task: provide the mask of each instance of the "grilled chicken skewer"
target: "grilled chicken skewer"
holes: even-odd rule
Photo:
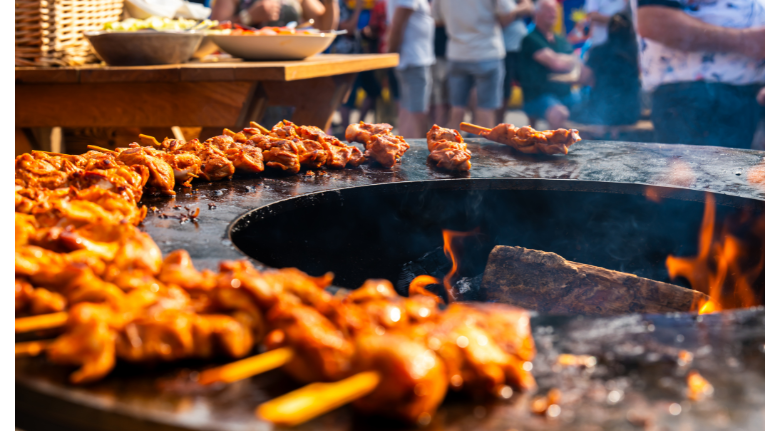
[[[433,125],[431,129],[427,134],[427,142],[430,153],[427,160],[439,168],[454,171],[468,171],[471,167],[471,153],[467,148],[462,137],[458,131]]]
[[[346,140],[349,142],[358,142],[364,144],[366,149],[365,156],[378,163],[385,168],[391,168],[399,161],[403,155],[411,146],[406,142],[402,136],[396,136],[391,133],[392,126],[388,124],[368,124],[361,121],[359,124],[350,124],[346,130]]]
[[[524,153],[533,154],[567,154],[570,146],[581,140],[576,129],[563,129],[539,131],[527,126],[518,128],[511,124],[502,124],[490,129],[467,123],[460,123],[460,129],[465,132],[472,133],[493,141],[504,144]]]

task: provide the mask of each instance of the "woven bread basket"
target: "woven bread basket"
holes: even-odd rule
[[[123,0],[15,0],[15,66],[72,66],[97,61],[90,44],[82,34],[87,31],[101,30],[106,22],[118,21],[122,14]]]

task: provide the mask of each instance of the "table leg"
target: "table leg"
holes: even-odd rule
[[[334,113],[347,97],[357,74],[353,73],[331,77],[325,77],[294,81],[283,82],[279,81],[267,81],[262,83],[267,97],[269,105],[294,106],[295,110],[291,120],[295,123],[301,125],[310,125],[319,127],[327,131],[331,129],[331,120]]]

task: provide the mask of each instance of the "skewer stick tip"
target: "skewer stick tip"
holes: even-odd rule
[[[36,356],[43,352],[52,341],[53,340],[38,340],[40,341],[35,341],[16,343],[15,346],[15,357],[24,356]]]
[[[261,419],[283,426],[293,426],[298,425],[360,398],[372,392],[377,386],[381,379],[381,375],[375,371],[365,371],[335,383],[314,383],[259,405],[255,413]]]
[[[66,324],[68,317],[68,313],[64,311],[60,312],[26,317],[24,317],[15,319],[15,333],[24,333],[38,330],[58,328]]]
[[[280,367],[286,364],[293,358],[294,354],[293,350],[287,347],[284,347],[234,362],[218,367],[206,370],[200,373],[198,382],[203,385],[208,385],[219,382],[226,383],[230,383],[257,375]]]
[[[141,134],[139,134],[139,139],[142,143],[150,145],[156,148],[162,147],[161,146],[161,145],[157,140],[155,137],[147,135]]]
[[[490,132],[491,129],[469,123],[463,122],[460,125],[460,130],[464,132],[471,133],[478,135],[482,133]]]
[[[258,122],[251,121],[250,124],[250,126],[258,129],[264,134],[269,134],[271,131],[267,129],[263,126],[257,123]]]
[[[115,153],[117,152],[109,149],[94,145],[88,145],[87,148],[97,151],[107,153]]]

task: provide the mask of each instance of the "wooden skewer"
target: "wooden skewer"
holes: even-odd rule
[[[200,373],[199,378],[199,383],[203,385],[207,385],[220,382],[229,383],[247,378],[281,367],[290,361],[294,355],[294,351],[288,347],[284,347],[244,359],[218,367],[206,370]]]
[[[161,147],[161,144],[157,141],[155,137],[147,135],[141,134],[139,134],[139,139],[142,143],[151,145],[152,146],[157,148]]]
[[[283,426],[294,426],[305,422],[364,396],[373,391],[381,381],[381,375],[375,371],[366,371],[340,381],[332,383],[314,383],[264,403],[257,408],[255,414],[262,419]]]
[[[23,342],[15,344],[15,357],[24,356],[36,356],[40,354],[53,340],[39,340],[37,341]]]
[[[479,135],[483,132],[489,132],[492,130],[491,129],[472,124],[470,123],[469,123],[464,122],[460,123],[460,130],[465,132],[474,134]]]
[[[108,153],[118,153],[115,151],[111,150],[101,147],[93,145],[88,145],[87,148],[97,151]]]
[[[249,126],[259,129],[262,133],[266,134],[270,134],[268,133],[272,132],[261,125],[253,121],[251,121]]]
[[[19,318],[15,319],[15,333],[21,333],[30,332],[38,330],[58,328],[66,324],[68,317],[68,313],[64,311],[53,313]]]

